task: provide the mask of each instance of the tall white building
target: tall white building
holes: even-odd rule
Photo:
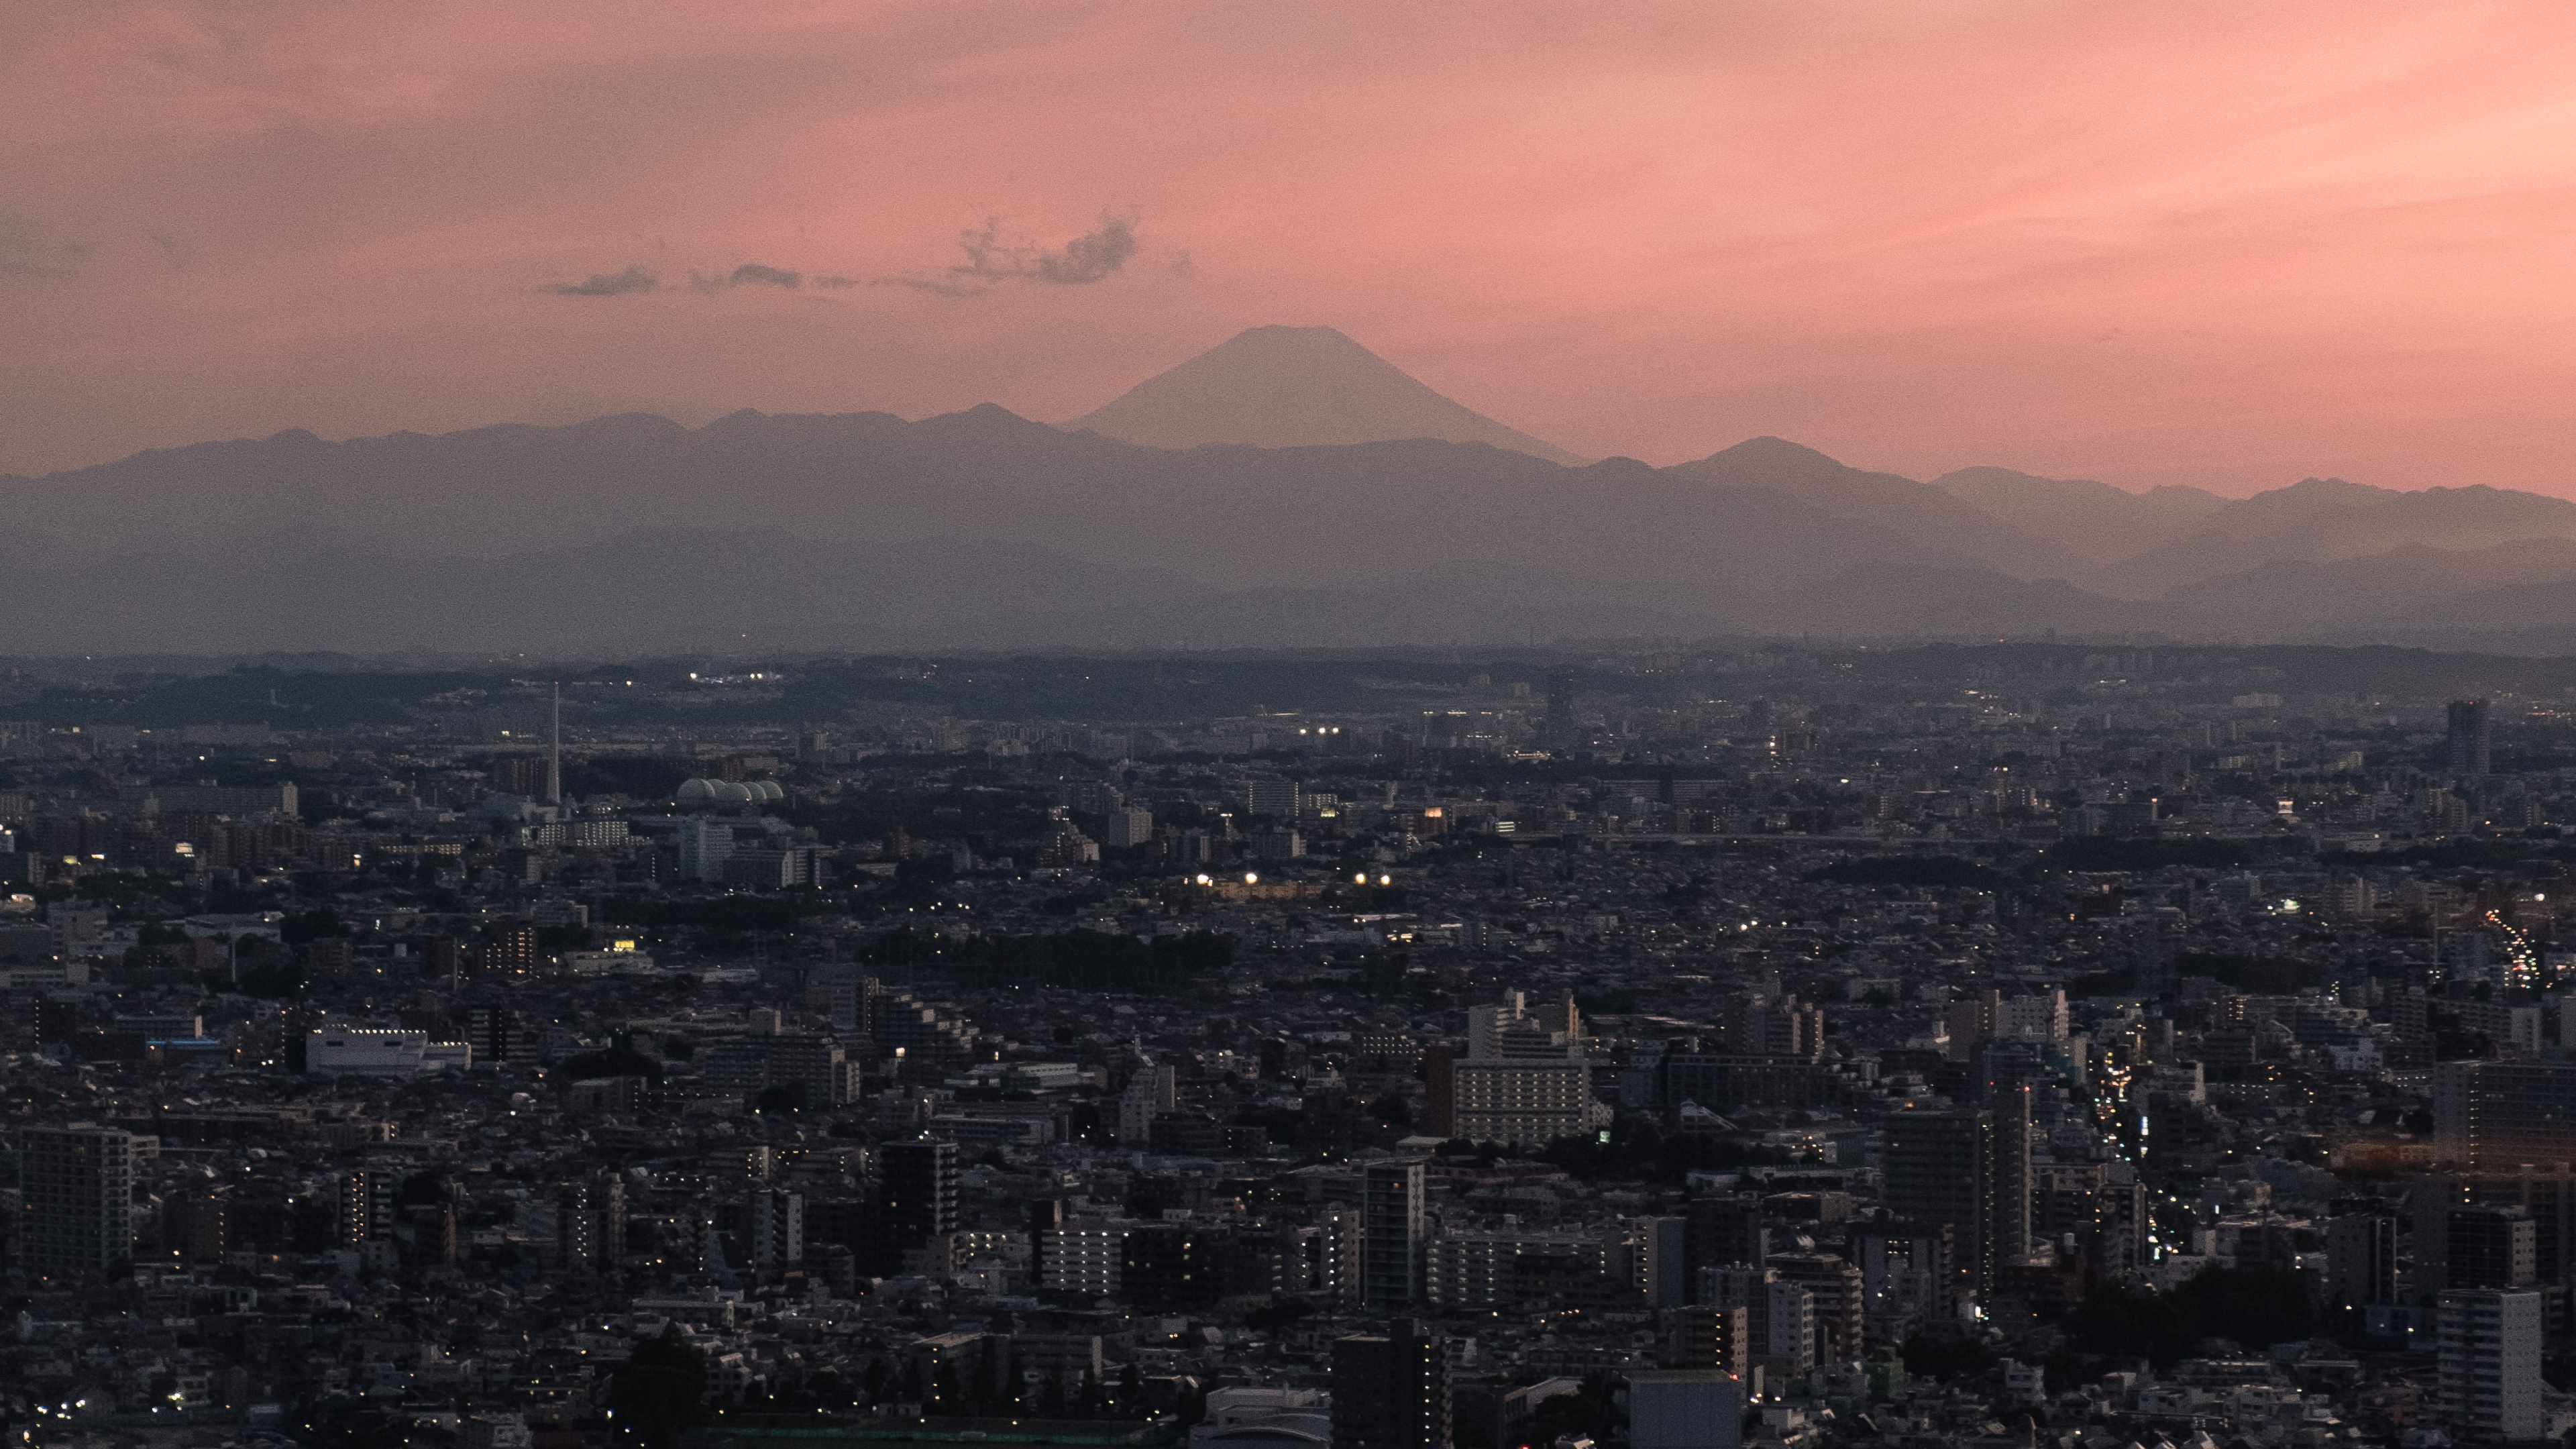
[[[2542,1402],[2542,1297],[2537,1292],[2494,1289],[2453,1289],[2442,1293],[2437,1314],[2438,1356],[2437,1405],[2441,1425],[2462,1442],[2489,1444],[2538,1440],[2547,1427]]]

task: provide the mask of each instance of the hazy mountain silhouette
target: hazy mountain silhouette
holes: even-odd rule
[[[2152,597],[2178,584],[2251,569],[2273,560],[2328,561],[2365,558],[2414,545],[2459,552],[2532,538],[2576,538],[2576,502],[2481,486],[2401,492],[2338,480],[2312,478],[2208,511],[2190,528],[2164,542],[2111,565],[2089,579],[2094,587],[2120,596]]]
[[[990,405],[911,423],[882,413],[778,417],[743,411],[695,429],[650,416],[329,442],[302,433],[165,450],[39,479],[0,478],[0,506],[13,521],[0,568],[0,606],[14,652],[463,649],[876,648],[1509,642],[1535,637],[1817,632],[1924,639],[2150,632],[2195,639],[2369,641],[2563,652],[2576,622],[2576,504],[2479,487],[2410,494],[2316,480],[2237,502],[1973,469],[1932,484],[1849,468],[1815,451],[1766,437],[1666,470],[1621,457],[1572,468],[1484,443],[1414,439],[1324,446],[1155,448],[1035,423]]]
[[[2010,520],[2022,533],[2043,540],[2064,561],[2095,564],[2132,556],[2169,542],[2230,503],[2225,497],[2197,489],[2168,485],[2137,494],[2092,480],[2055,480],[1999,467],[1974,467],[1935,477],[1931,485],[1998,519]]]
[[[1700,460],[1678,465],[1666,471],[1730,487],[1770,489],[1843,520],[1896,530],[1923,543],[1984,560],[2016,578],[2044,578],[2064,572],[2060,553],[2015,525],[1940,488],[1896,475],[1853,469],[1820,452],[1768,435],[1744,442]]]
[[[1229,443],[1274,448],[1422,439],[1482,443],[1571,466],[1586,460],[1451,401],[1332,327],[1260,326],[1251,329],[1134,387],[1120,397],[1064,426],[1164,449]]]

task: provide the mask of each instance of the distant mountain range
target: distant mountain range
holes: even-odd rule
[[[884,414],[725,417],[696,430],[648,415],[328,443],[304,432],[165,450],[41,478],[0,477],[10,528],[0,586],[7,653],[226,652],[272,649],[716,650],[1505,643],[1573,637],[1812,633],[1902,639],[2144,635],[2251,642],[2380,642],[2558,655],[2576,647],[2576,503],[2482,486],[2408,493],[2315,479],[2239,501],[2180,487],[2143,493],[1978,467],[1925,482],[1849,468],[1814,450],[1762,437],[1669,469],[1617,457],[1587,464],[1448,401],[1331,329],[1261,328],[1245,334],[1059,429],[989,406],[912,423]]]

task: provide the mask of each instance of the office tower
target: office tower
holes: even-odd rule
[[[131,1260],[133,1149],[129,1133],[84,1122],[57,1128],[28,1128],[22,1135],[20,1172],[25,1215],[24,1268],[31,1277],[63,1283],[101,1280]]]
[[[2328,1306],[2340,1310],[2356,1310],[2368,1306],[2395,1303],[2399,1219],[2392,1213],[2370,1206],[2335,1216],[2327,1227]]]
[[[952,1141],[924,1139],[887,1143],[877,1149],[878,1272],[889,1275],[901,1272],[905,1255],[951,1237],[958,1229],[958,1176],[957,1145]]]
[[[1894,1215],[1922,1224],[1946,1225],[1951,1229],[1960,1284],[1981,1300],[1992,1298],[1999,1268],[2026,1253],[2029,1223],[2030,1133],[2027,1092],[2016,1092],[1997,1108],[1893,1113],[1886,1131],[1886,1205]]]
[[[1118,1140],[1121,1147],[1142,1150],[1150,1144],[1152,1123],[1156,1116],[1177,1110],[1176,1069],[1169,1065],[1149,1065],[1139,1067],[1119,1097]]]
[[[1424,1231],[1425,1179],[1421,1162],[1372,1164],[1364,1169],[1362,1189],[1362,1266],[1360,1302],[1376,1312],[1398,1310],[1417,1301],[1421,1290]]]
[[[2451,701],[2447,707],[2446,762],[2449,772],[2456,776],[2483,776],[2491,773],[2491,725],[2489,700],[2480,698]]]
[[[2527,1061],[2469,1060],[2437,1063],[2433,1072],[2434,1151],[2440,1160],[2456,1169],[2513,1169],[2522,1164],[2550,1164],[2576,1158],[2576,1067]]]
[[[2546,1424],[2541,1400],[2542,1298],[2537,1292],[2494,1289],[2450,1289],[2442,1293],[2437,1311],[2438,1365],[2436,1403],[2438,1422],[2459,1441],[2486,1444],[2525,1442],[2541,1438]]]
[[[1417,1320],[1397,1319],[1384,1336],[1352,1335],[1334,1341],[1331,1372],[1333,1449],[1450,1449],[1452,1400],[1449,1342]]]

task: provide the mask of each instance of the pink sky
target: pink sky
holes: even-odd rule
[[[190,441],[305,427],[330,437],[656,410],[693,422],[736,408],[930,414],[989,400],[1038,419],[1069,418],[1247,325],[1332,323],[1469,407],[1576,450],[1677,462],[1767,432],[1914,477],[1972,464],[2243,493],[2325,473],[2396,488],[2483,483],[2576,494],[2576,8],[2562,4],[1999,0],[1581,5],[768,3],[16,0],[0,20],[0,469],[37,472]],[[651,292],[569,297],[544,290],[637,268],[659,279]],[[1132,225],[1134,251],[1062,258],[1107,216]],[[749,264],[800,273],[802,285],[692,286]],[[992,216],[1003,248],[973,277],[958,239]]]

